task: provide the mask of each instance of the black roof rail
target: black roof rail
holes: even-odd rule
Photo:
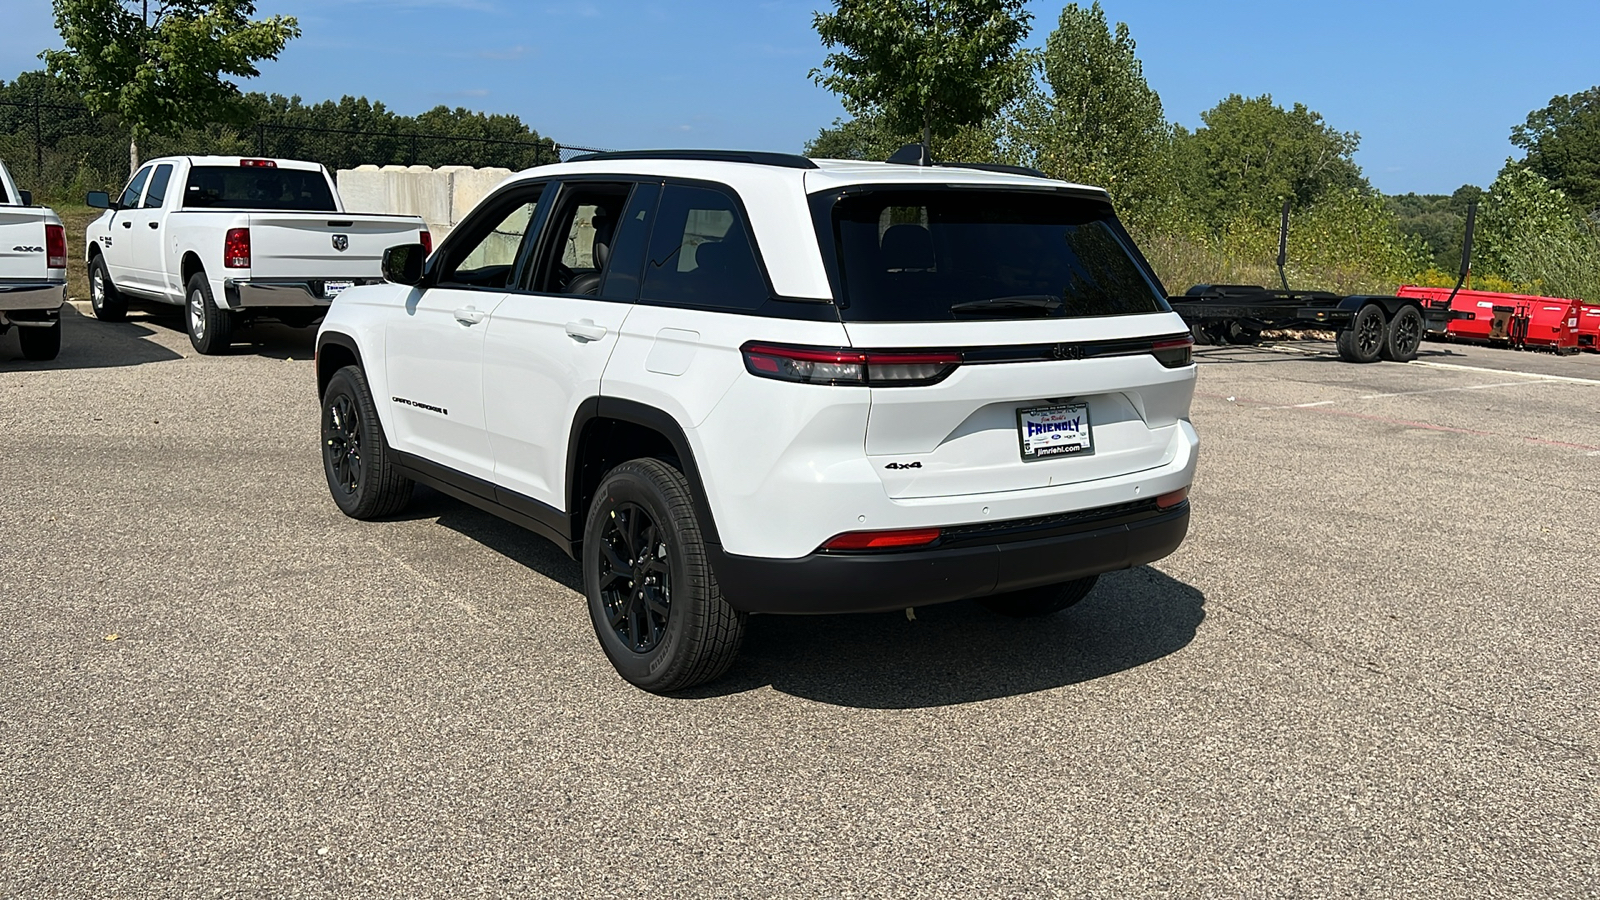
[[[629,151],[611,151],[590,153],[572,157],[568,162],[629,160],[686,160],[747,163],[797,169],[814,169],[818,168],[812,160],[801,155],[759,151],[682,150],[633,150]]]

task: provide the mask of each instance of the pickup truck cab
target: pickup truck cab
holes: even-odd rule
[[[4,163],[0,161],[0,335],[16,326],[23,356],[31,360],[50,360],[58,356],[60,344],[59,310],[66,298],[66,247],[63,227],[55,212],[47,208],[33,205],[30,192],[19,190]]]
[[[382,251],[398,243],[432,243],[426,226],[419,217],[346,212],[326,168],[313,162],[221,156],[163,157],[146,162],[133,176],[118,198],[99,191],[88,194],[87,205],[107,210],[85,230],[85,251],[93,310],[98,318],[115,322],[125,317],[130,300],[185,306],[187,331],[195,348],[204,355],[226,352],[236,327],[257,318],[271,318],[297,328],[317,323],[333,298],[349,287],[380,282]]]

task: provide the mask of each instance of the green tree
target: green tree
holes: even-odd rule
[[[893,134],[922,134],[924,148],[931,148],[934,137],[952,137],[963,129],[983,125],[1023,90],[1027,82],[1028,58],[1016,45],[1028,34],[1031,17],[1021,0],[835,0],[835,12],[815,14],[814,25],[829,53],[822,68],[810,72],[815,82],[840,95],[852,116],[881,119],[881,127]]]
[[[1014,139],[1030,162],[1052,176],[1107,188],[1126,216],[1136,224],[1155,220],[1175,189],[1170,166],[1165,163],[1173,137],[1158,95],[1147,83],[1126,22],[1111,28],[1097,0],[1087,8],[1071,3],[1062,11],[1057,28],[1048,36],[1039,64],[1048,95],[1036,88],[1019,106]]]
[[[1504,277],[1518,288],[1532,293],[1600,302],[1600,233],[1558,186],[1528,166],[1509,159],[1486,196],[1480,218],[1480,239],[1474,251],[1476,269]]]
[[[1254,218],[1271,217],[1285,198],[1292,200],[1297,208],[1307,208],[1333,189],[1371,190],[1352,158],[1360,140],[1358,133],[1337,131],[1324,122],[1321,115],[1296,102],[1289,111],[1275,104],[1270,94],[1247,99],[1235,93],[1201,116],[1204,126],[1191,133],[1178,128],[1175,150],[1180,181],[1193,212],[1214,229],[1239,216]]]
[[[1525,123],[1512,128],[1511,142],[1526,151],[1524,162],[1528,169],[1542,176],[1589,213],[1600,209],[1600,85],[1578,94],[1555,96],[1547,107],[1531,112]]]
[[[77,93],[94,114],[116,114],[130,128],[130,172],[139,166],[139,140],[149,134],[167,134],[216,122],[241,121],[248,113],[238,86],[225,76],[252,77],[258,74],[255,61],[276,58],[287,42],[301,33],[294,17],[277,16],[253,21],[254,5],[250,0],[84,0],[53,0],[56,24],[66,48],[40,53],[49,71]]]

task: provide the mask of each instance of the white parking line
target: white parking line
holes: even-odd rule
[[[1416,360],[1405,364],[1416,366],[1477,372],[1486,372],[1524,378],[1566,383],[1600,385],[1600,380],[1576,377],[1487,368],[1472,366]]]

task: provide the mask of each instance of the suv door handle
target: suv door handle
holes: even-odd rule
[[[456,309],[453,314],[455,319],[461,324],[465,326],[470,326],[474,324],[481,323],[486,317],[486,313],[470,305],[465,307]]]
[[[601,340],[607,333],[607,329],[603,326],[595,324],[591,319],[586,318],[575,322],[566,322],[565,327],[566,333],[574,339],[586,342]]]

